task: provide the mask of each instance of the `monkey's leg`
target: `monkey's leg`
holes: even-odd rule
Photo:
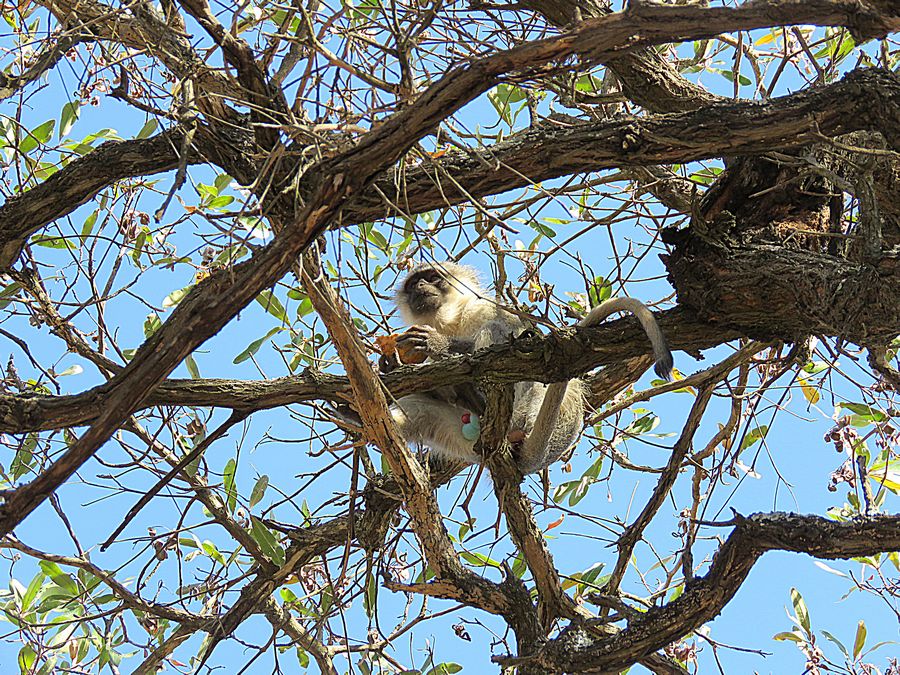
[[[400,399],[391,408],[392,415],[406,441],[427,446],[438,454],[451,459],[474,463],[479,461],[479,457],[473,452],[474,441],[467,440],[463,435],[463,416],[470,411],[464,408],[433,398],[426,394],[414,394]]]

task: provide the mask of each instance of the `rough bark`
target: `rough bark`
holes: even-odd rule
[[[892,551],[900,547],[900,516],[886,514],[855,522],[841,523],[818,516],[772,513],[735,518],[733,532],[719,549],[707,574],[693,582],[678,599],[650,610],[631,621],[627,627],[611,637],[596,639],[580,627],[571,627],[549,643],[536,660],[549,672],[608,672],[624,668],[717,616],[738,590],[761,555],[772,550],[792,551],[827,559],[846,559],[866,554],[865,551]]]

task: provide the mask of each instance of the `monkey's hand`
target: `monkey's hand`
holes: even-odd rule
[[[415,325],[397,337],[397,349],[405,362],[419,363],[428,358],[436,358],[446,355],[451,349],[451,338],[442,334],[432,327],[425,325]]]
[[[391,372],[401,364],[396,353],[393,353],[389,355],[379,355],[378,363],[379,369],[381,373],[386,374]]]

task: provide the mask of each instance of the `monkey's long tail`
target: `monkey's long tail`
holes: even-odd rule
[[[622,311],[630,312],[637,318],[651,343],[656,361],[654,371],[663,379],[670,380],[674,363],[672,354],[668,346],[666,339],[653,314],[642,302],[633,298],[622,297],[607,300],[591,310],[586,317],[579,322],[579,327],[587,327],[596,325],[614,313]]]
[[[656,360],[654,371],[662,378],[670,381],[673,367],[673,357],[666,340],[652,312],[640,301],[632,298],[622,297],[607,300],[591,310],[579,323],[578,327],[589,327],[598,324],[614,313],[624,311],[630,312],[637,318],[651,343]],[[557,427],[560,410],[569,382],[549,384],[530,435],[525,439],[520,467],[524,475],[540,470],[557,459],[548,455],[548,447],[553,431]]]

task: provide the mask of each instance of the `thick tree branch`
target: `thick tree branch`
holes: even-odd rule
[[[443,157],[429,165],[408,169],[400,186],[393,171],[379,177],[372,187],[343,212],[344,222],[359,222],[396,214],[390,204],[396,204],[404,213],[413,214],[522,187],[570,174],[620,167],[688,162],[724,156],[755,155],[769,151],[785,151],[819,141],[823,135],[834,136],[861,129],[876,130],[893,139],[894,148],[900,147],[900,78],[886,70],[857,70],[835,84],[764,102],[721,103],[686,113],[629,118],[567,126],[544,124],[480,151]]]
[[[354,400],[363,423],[364,433],[384,454],[398,483],[424,557],[437,576],[451,581],[466,574],[444,526],[442,517],[425,470],[412,453],[393,421],[381,383],[366,355],[346,309],[337,294],[325,280],[317,258],[308,253],[304,258],[302,278],[304,288],[327,329],[347,373]]]
[[[179,150],[186,130],[180,125],[148,139],[106,142],[85,156],[74,159],[44,181],[29,190],[10,197],[0,208],[0,269],[8,268],[14,263],[29,236],[42,227],[70,213],[88,201],[103,189],[124,178],[151,175],[178,168]],[[205,162],[210,159],[195,150],[186,158],[189,165]]]
[[[698,239],[676,250],[667,265],[680,302],[711,322],[740,331],[750,337],[794,341],[811,334],[837,337],[861,345],[885,345],[900,333],[900,257],[896,251],[889,252],[870,264],[856,263],[828,254],[787,248],[773,243],[730,247],[725,256],[721,247],[709,246]]]
[[[107,40],[141,51],[145,51],[159,59],[170,71],[180,78],[191,77],[198,88],[202,106],[213,119],[224,119],[222,99],[241,99],[241,90],[234,79],[205,64],[204,60],[192,47],[183,25],[169,25],[161,14],[151,5],[137,5],[133,8],[121,9],[93,0],[42,0],[39,4],[49,10],[61,24],[74,28],[82,26],[98,39]]]
[[[367,437],[380,448],[402,493],[406,510],[410,517],[415,535],[421,546],[423,556],[436,576],[435,584],[447,588],[446,593],[492,613],[512,617],[514,604],[499,586],[474,573],[463,566],[449,536],[427,473],[412,453],[393,421],[382,386],[371,364],[366,358],[357,334],[337,294],[324,280],[317,260],[308,254],[304,257],[303,284],[318,313],[325,324],[346,369]]]
[[[589,123],[573,126],[543,125],[473,154],[442,157],[434,166],[413,168],[407,172],[400,191],[393,170],[378,176],[373,186],[343,211],[343,221],[348,224],[393,214],[387,203],[398,204],[405,213],[413,214],[571,174],[624,166],[650,166],[660,163],[680,163],[728,155],[733,156],[797,148],[828,135],[833,136],[860,129],[875,130],[896,140],[900,135],[900,79],[887,71],[857,70],[835,84],[763,103],[747,102],[718,104],[695,112]],[[13,264],[29,234],[74,210],[108,185],[126,177],[151,174],[177,168],[184,131],[180,126],[150,139],[106,143],[90,154],[72,162],[35,188],[10,199],[0,209],[0,268]],[[201,127],[195,137],[200,149],[187,157],[190,164],[208,161],[231,168],[236,149],[214,137],[212,130]]]
[[[623,55],[606,60],[604,64],[616,74],[627,97],[648,111],[663,113],[688,111],[723,100],[702,87],[682,77],[661,53],[653,49],[635,49]],[[594,0],[524,0],[521,5],[541,14],[552,24],[561,28],[574,25],[585,19],[610,15],[609,2]]]
[[[632,319],[625,318],[585,331],[564,331],[551,335],[518,340],[509,345],[498,345],[472,356],[459,356],[436,363],[402,368],[382,377],[393,398],[442,386],[471,382],[476,377],[491,381],[507,383],[519,381],[525,376],[548,383],[579,376],[604,364],[618,369],[623,362],[644,357],[649,347],[644,333]],[[318,400],[345,402],[353,397],[348,378],[310,370],[301,375],[263,381],[205,379],[201,380],[166,380],[141,403],[142,408],[160,405],[179,405],[199,407],[220,407],[248,413],[292,404]],[[19,433],[85,425],[94,420],[110,399],[113,387],[108,383],[79,394],[60,396],[0,393],[0,433]],[[741,337],[740,333],[697,322],[686,311],[670,310],[659,315],[660,323],[673,349],[695,352]],[[630,383],[646,367],[639,363],[635,367],[622,369],[611,387],[604,387],[596,396],[607,396]]]
[[[825,559],[844,559],[900,549],[900,515],[882,515],[849,522],[837,522],[818,516],[775,513],[735,518],[733,531],[717,553],[707,575],[693,582],[679,598],[663,606],[654,608],[632,620],[626,628],[613,636],[596,640],[581,628],[569,628],[558,638],[551,641],[536,660],[549,672],[607,672],[625,668],[681,637],[718,615],[739,589],[755,563],[764,552],[776,550],[798,552]]]

